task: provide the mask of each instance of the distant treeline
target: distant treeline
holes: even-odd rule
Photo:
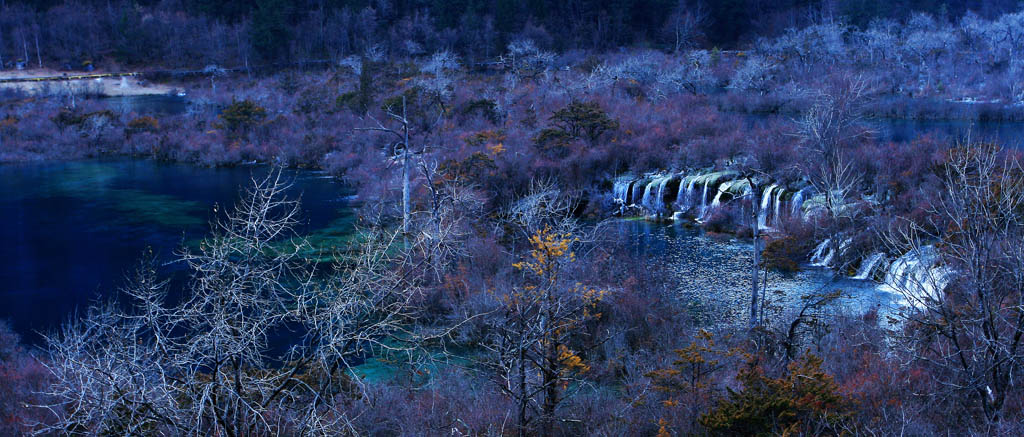
[[[393,55],[419,55],[447,48],[471,60],[497,56],[514,39],[529,38],[543,48],[558,51],[577,50],[606,51],[624,47],[643,47],[671,50],[687,47],[743,48],[758,37],[778,35],[787,28],[827,21],[841,21],[861,28],[877,18],[903,19],[912,12],[924,10],[951,23],[970,9],[986,18],[1018,8],[1017,0],[967,1],[889,0],[377,0],[0,0],[0,63],[7,69],[20,63],[79,68],[90,62],[113,61],[122,64],[160,64],[168,66],[231,65],[314,59],[335,59],[376,47]]]

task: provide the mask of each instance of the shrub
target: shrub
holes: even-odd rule
[[[468,102],[459,109],[459,113],[464,116],[478,114],[492,123],[497,124],[501,122],[497,104],[493,99],[476,99]]]
[[[714,210],[708,218],[703,223],[703,228],[707,231],[719,233],[729,232],[735,229],[740,221],[735,210],[726,206]]]
[[[26,435],[32,424],[44,421],[48,414],[42,408],[30,408],[29,405],[39,405],[41,397],[38,393],[44,389],[49,382],[49,373],[43,365],[20,345],[20,338],[5,321],[0,321],[0,434],[7,436]]]
[[[767,377],[760,366],[750,363],[748,368],[739,371],[736,378],[743,386],[741,391],[729,390],[727,398],[720,401],[714,410],[700,417],[700,423],[712,433],[718,435],[748,435],[752,436],[785,435],[840,435],[839,424],[850,415],[852,408],[851,402],[842,396],[832,377],[821,369],[822,359],[809,353],[791,363],[780,378]]]
[[[778,270],[783,272],[792,273],[800,270],[800,265],[806,258],[811,249],[810,245],[814,240],[796,238],[792,236],[786,235],[785,237],[770,240],[763,251],[762,257],[765,268]]]
[[[233,134],[237,134],[248,130],[264,120],[267,116],[267,110],[248,99],[238,101],[233,100],[231,104],[223,110],[218,117],[223,123],[224,127],[228,129]]]
[[[159,128],[159,122],[154,117],[148,116],[142,116],[129,121],[126,127],[125,132],[128,137],[132,136],[133,134],[145,132],[156,132]]]

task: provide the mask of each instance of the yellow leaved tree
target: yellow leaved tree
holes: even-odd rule
[[[491,344],[495,352],[494,374],[501,388],[517,405],[516,415],[519,435],[551,435],[555,433],[556,414],[559,404],[580,385],[581,377],[590,370],[585,354],[588,343],[587,323],[602,317],[597,307],[607,292],[572,281],[571,267],[576,261],[575,249],[580,245],[580,229],[555,215],[546,214],[546,218],[535,220],[538,216],[532,214],[529,219],[514,220],[528,237],[528,250],[513,267],[519,275],[516,284],[498,295],[501,302],[501,317],[496,318],[493,328],[495,336]],[[535,205],[551,206],[548,200],[527,199],[536,209]]]

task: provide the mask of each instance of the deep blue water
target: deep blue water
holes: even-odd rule
[[[1006,147],[1021,148],[1024,137],[1024,122],[1001,122],[954,120],[919,120],[888,119],[884,120],[869,120],[868,124],[877,131],[878,138],[898,143],[911,141],[922,135],[929,134],[955,141],[967,139],[985,141],[994,141]]]
[[[175,249],[204,237],[216,203],[223,208],[235,204],[240,189],[251,184],[251,178],[266,174],[269,169],[257,166],[216,169],[143,160],[97,161],[7,164],[0,165],[0,319],[8,319],[28,343],[39,343],[38,333],[55,329],[77,311],[83,311],[90,302],[110,296],[125,283],[126,275],[134,269],[148,246],[162,262],[173,261]],[[304,221],[299,231],[303,233],[343,234],[351,222],[351,211],[345,200],[346,190],[333,180],[311,172],[285,172],[294,184],[289,194],[301,198]],[[177,264],[164,266],[164,274],[171,275],[183,269]]]

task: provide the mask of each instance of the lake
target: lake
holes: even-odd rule
[[[1021,148],[1024,137],[1024,122],[1008,121],[937,120],[896,119],[880,118],[864,119],[863,124],[872,130],[876,139],[885,142],[906,143],[924,135],[933,135],[946,140],[957,141],[969,138],[973,140],[994,141],[1006,147]],[[780,121],[791,124],[796,129],[792,116],[772,114],[742,114],[747,128],[762,127],[769,121]]]
[[[169,164],[146,160],[99,161],[0,164],[0,274],[0,318],[9,320],[29,344],[37,344],[40,339],[38,332],[56,328],[77,310],[81,311],[90,303],[108,296],[125,284],[125,275],[134,269],[145,250],[150,247],[160,261],[172,261],[176,249],[205,236],[215,203],[223,207],[235,204],[240,189],[251,184],[251,178],[265,175],[270,169],[262,166],[246,166],[230,168],[207,168],[184,164]],[[321,173],[285,171],[293,183],[290,194],[302,200],[303,222],[299,231],[313,236],[320,245],[343,244],[351,229],[354,218],[347,197],[350,193],[339,183]],[[172,274],[183,269],[182,265],[164,265],[164,273]]]

